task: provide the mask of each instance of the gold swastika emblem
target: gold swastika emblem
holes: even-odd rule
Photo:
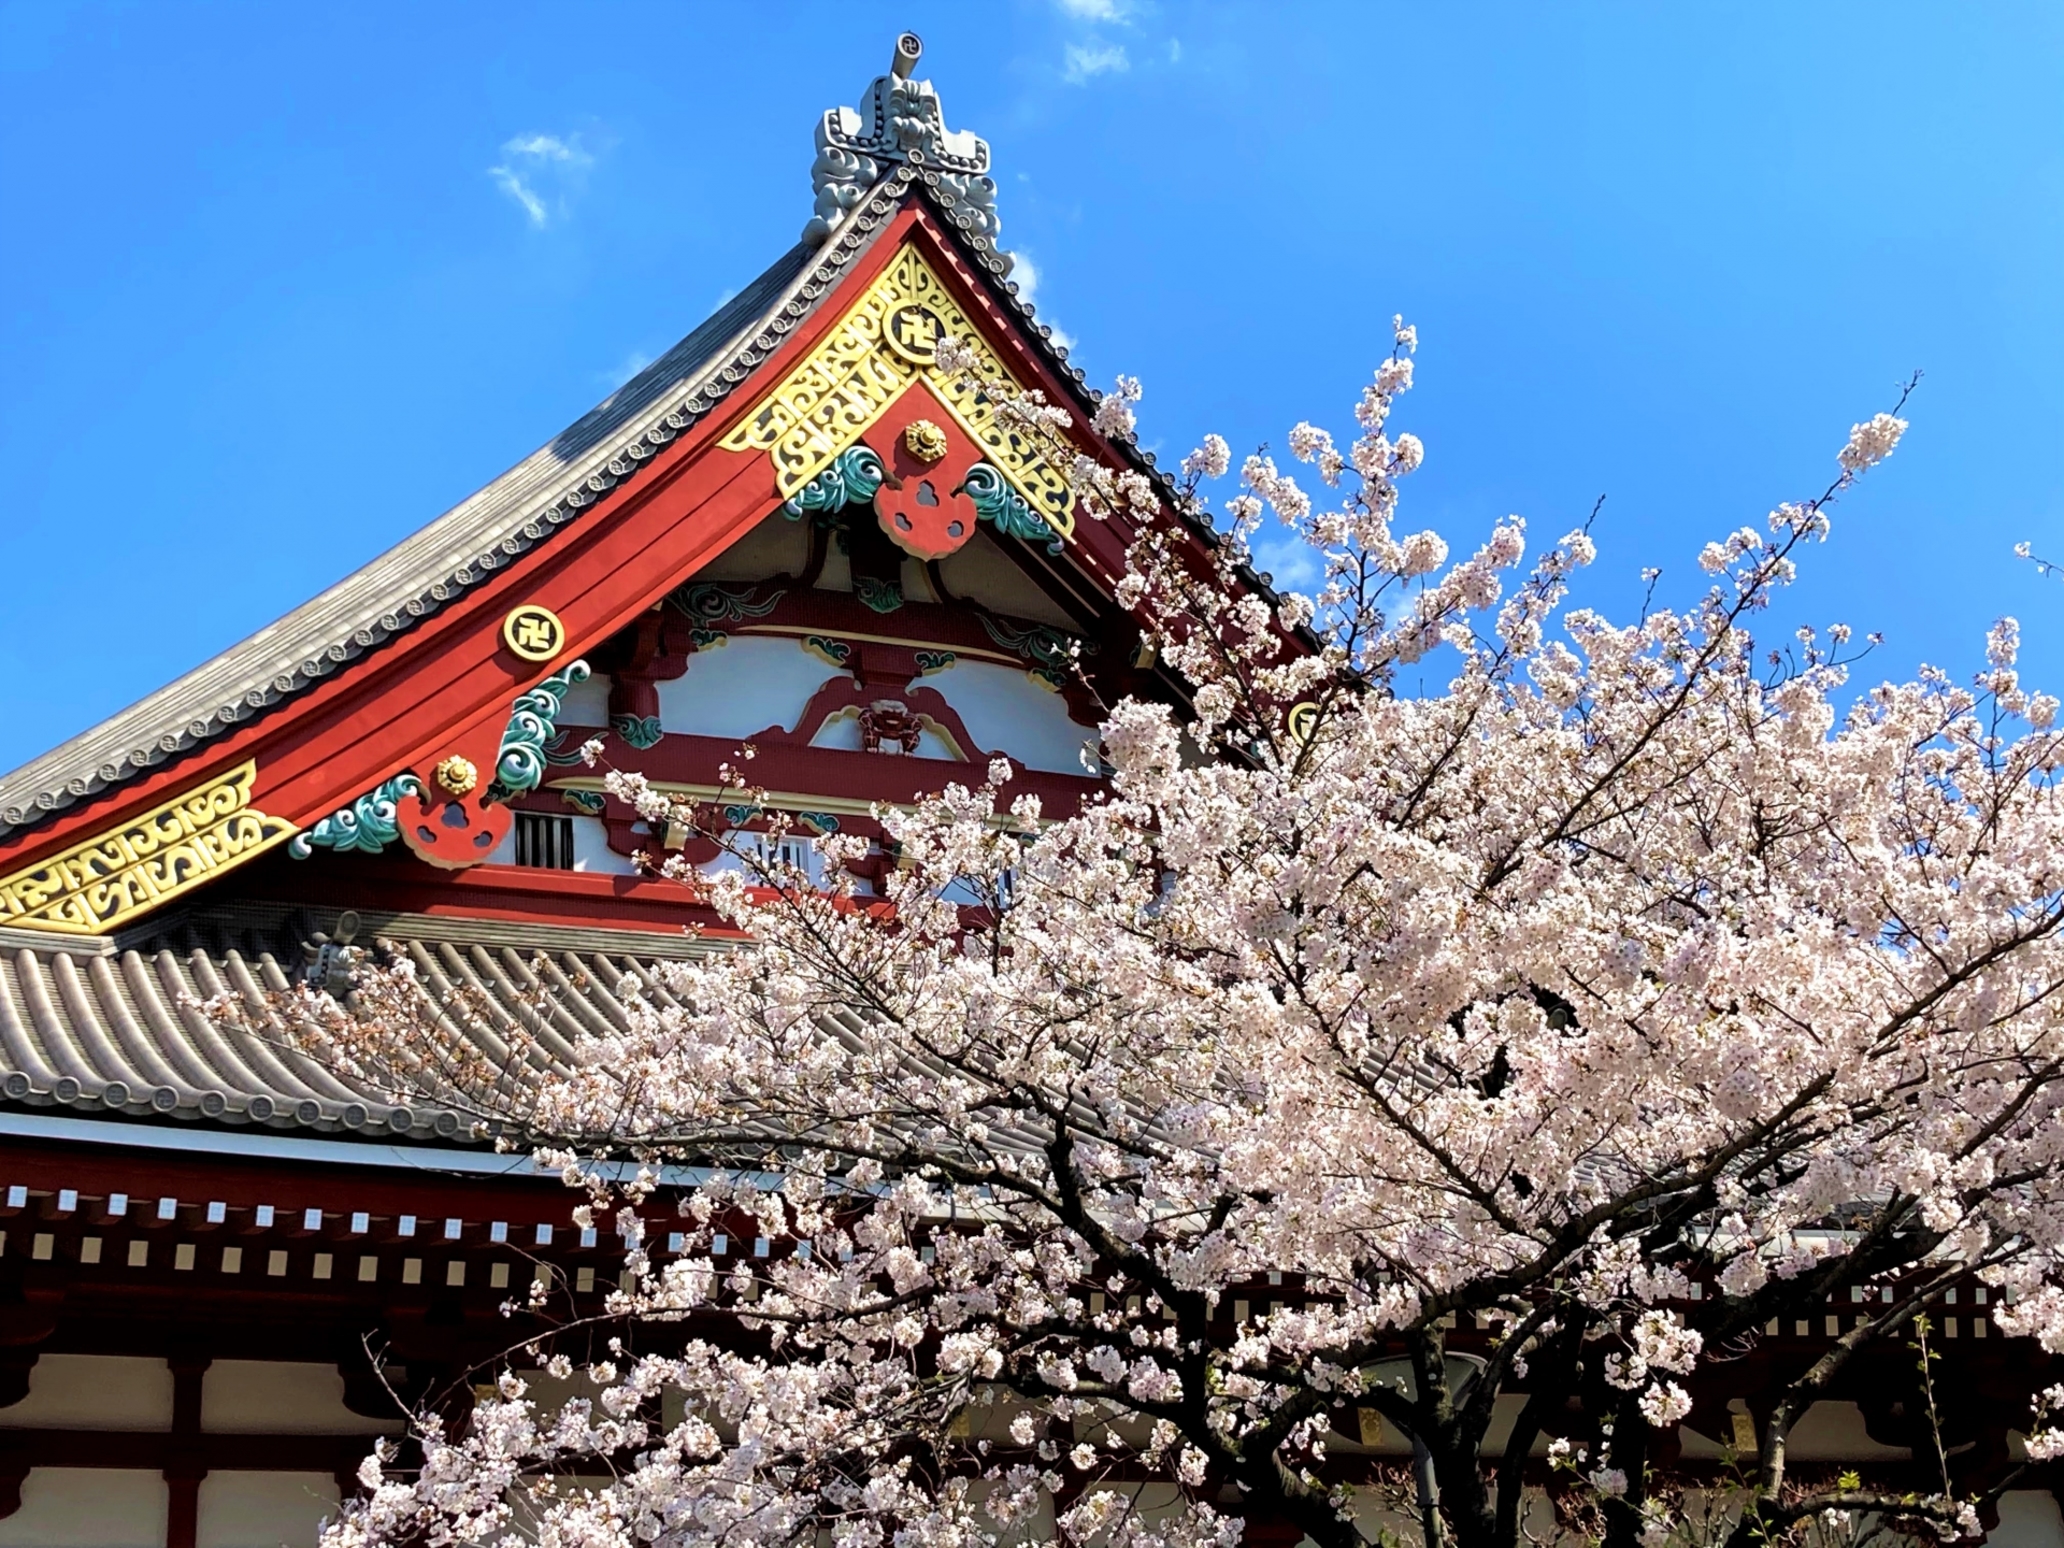
[[[793,497],[887,413],[914,381],[922,379],[983,455],[1062,539],[1072,536],[1075,494],[1063,470],[1049,464],[1041,443],[1000,410],[980,383],[1011,375],[915,246],[905,246],[864,292],[833,330],[720,443],[730,451],[766,451],[773,465],[778,499]],[[975,354],[980,368],[970,375],[942,370],[936,362],[939,343],[950,335]]]
[[[542,662],[551,660],[563,650],[566,639],[565,627],[555,613],[539,604],[523,604],[512,610],[506,617],[502,632],[504,642],[513,653],[527,661]]]

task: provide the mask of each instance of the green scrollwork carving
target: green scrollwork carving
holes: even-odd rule
[[[869,503],[886,478],[886,469],[876,454],[866,446],[856,444],[838,454],[831,464],[813,478],[793,497],[784,503],[783,510],[790,520],[798,519],[807,514],[822,517],[833,516],[847,505]]]
[[[340,852],[357,851],[376,853],[399,838],[399,803],[403,798],[421,796],[423,787],[415,775],[406,772],[389,779],[357,799],[351,805],[334,812],[291,840],[288,851],[296,860],[309,858],[314,847]]]
[[[786,593],[776,589],[762,599],[754,586],[736,587],[710,582],[693,582],[676,588],[666,600],[705,630],[726,623],[740,623],[769,614]],[[699,629],[696,648],[703,647]]]
[[[915,653],[915,660],[920,677],[945,670],[954,665],[957,659],[955,652],[940,650],[920,650]]]
[[[630,746],[640,750],[649,749],[660,741],[664,731],[659,716],[612,715],[610,722],[611,729]]]
[[[837,832],[840,827],[840,821],[836,816],[826,813],[802,811],[796,813],[798,820],[816,831],[819,835],[829,835]]]
[[[1066,541],[1025,500],[994,465],[979,461],[970,469],[961,486],[975,508],[979,519],[990,522],[999,533],[1044,545],[1049,553],[1057,555],[1063,552]]]
[[[875,612],[885,614],[896,611],[903,605],[904,599],[900,584],[867,576],[855,576],[854,581],[854,594],[861,602]]]
[[[1026,661],[1031,674],[1059,690],[1073,677],[1076,659],[1096,653],[1095,644],[1046,625],[1015,622],[982,612],[979,616],[986,631],[997,644]]]
[[[495,777],[485,799],[497,803],[538,788],[547,768],[547,744],[556,741],[555,722],[569,689],[592,675],[586,662],[577,660],[516,698],[497,758]]]
[[[562,802],[569,807],[584,814],[598,817],[602,815],[606,806],[606,798],[601,792],[582,790],[561,790]]]
[[[836,667],[845,667],[852,656],[852,646],[847,642],[824,636],[809,635],[802,642],[804,649]]]

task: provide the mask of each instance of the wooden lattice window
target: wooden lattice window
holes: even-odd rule
[[[546,813],[518,812],[515,816],[515,852],[517,866],[569,870],[574,869],[574,833],[572,817]]]

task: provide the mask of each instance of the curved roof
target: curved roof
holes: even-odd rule
[[[154,934],[94,950],[66,944],[26,944],[17,930],[0,940],[0,1101],[85,1115],[178,1120],[391,1139],[459,1140],[468,1126],[456,1113],[406,1107],[298,1050],[290,1037],[267,1038],[203,1013],[203,1002],[228,994],[262,1008],[308,979],[307,942],[315,924],[301,909],[242,903],[179,915]],[[407,960],[438,1004],[464,1004],[463,1034],[493,1055],[521,1036],[563,1062],[585,1038],[629,1026],[626,999],[672,1003],[654,970],[660,960],[702,951],[684,937],[630,931],[512,929],[481,922],[367,913],[359,926],[389,958]]]
[[[940,173],[903,165],[884,177],[823,244],[798,243],[734,298],[621,389],[521,463],[324,593],[141,701],[0,779],[0,839],[198,747],[235,726],[271,713],[302,691],[418,623],[518,556],[570,526],[681,432],[710,413],[812,314],[903,202],[921,196],[1026,323],[1058,374],[1080,385],[1084,379],[1004,277],[1009,263],[939,188]]]

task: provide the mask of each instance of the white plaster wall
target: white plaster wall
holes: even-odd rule
[[[169,1432],[172,1422],[173,1377],[163,1359],[55,1354],[44,1354],[30,1373],[30,1392],[21,1402],[0,1410],[0,1428],[56,1428]]]
[[[1710,1460],[1722,1457],[1726,1450],[1725,1438],[1712,1436],[1693,1429],[1689,1425],[1679,1424],[1678,1435],[1682,1457],[1695,1460]]]
[[[1822,1401],[1814,1403],[1791,1432],[1787,1446],[1788,1457],[1798,1461],[1909,1461],[1912,1454],[1909,1448],[1880,1445],[1868,1435],[1860,1409],[1853,1401]]]
[[[1034,682],[1023,670],[989,662],[962,660],[923,679],[923,686],[937,689],[960,716],[982,752],[1003,752],[1030,769],[1079,775],[1087,773],[1082,754],[1096,733],[1070,719],[1062,696]]]
[[[814,588],[820,590],[849,593],[853,590],[850,558],[833,542],[828,546],[823,566]]]
[[[792,730],[810,696],[838,670],[790,637],[735,636],[724,646],[694,654],[684,676],[657,685],[662,725],[667,732],[743,739],[776,725]]]
[[[216,1360],[203,1376],[202,1430],[219,1433],[328,1434],[370,1434],[401,1428],[354,1413],[344,1405],[344,1380],[334,1365],[318,1363]]]
[[[584,682],[572,686],[562,701],[561,710],[555,721],[556,726],[604,727],[608,726],[608,704],[611,682],[608,674],[594,673]]]
[[[1845,1401],[1821,1401],[1813,1404],[1791,1433],[1787,1453],[1797,1461],[1903,1462],[1912,1458],[1910,1448],[1881,1445],[1870,1437],[1857,1404]],[[1732,1441],[1731,1432],[1704,1434],[1687,1426],[1680,1426],[1679,1435],[1683,1456],[1696,1461],[1722,1458]]]
[[[164,1479],[155,1471],[116,1469],[38,1469],[31,1472],[23,1485],[21,1509],[0,1522],[0,1548],[163,1548],[168,1524],[169,1493]]]
[[[575,814],[572,818],[574,841],[575,871],[608,874],[633,874],[638,869],[631,859],[610,849],[602,819]],[[513,860],[513,836],[511,842],[511,856]]]
[[[2000,1524],[1985,1540],[1997,1548],[2064,1548],[2064,1518],[2054,1497],[2047,1490],[2017,1490],[2004,1493],[1999,1503]]]
[[[315,1548],[321,1521],[338,1513],[339,1495],[334,1478],[320,1473],[212,1472],[199,1485],[196,1548]]]

